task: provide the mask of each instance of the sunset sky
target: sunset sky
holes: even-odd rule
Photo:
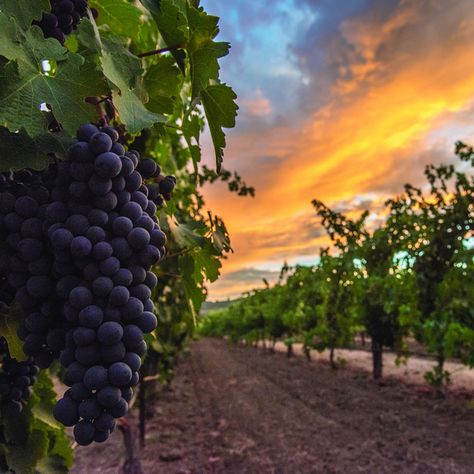
[[[233,196],[221,185],[206,186],[204,191],[209,207],[225,220],[231,234],[234,252],[224,264],[221,280],[210,286],[210,300],[233,298],[243,291],[262,285],[262,277],[274,281],[283,262],[306,264],[314,263],[320,246],[328,244],[310,203],[315,197],[340,210],[370,209],[375,221],[385,199],[400,191],[404,182],[421,183],[424,164],[452,160],[454,142],[459,139],[474,143],[474,4],[472,0],[235,0],[231,2],[204,0],[202,4],[208,12],[221,17],[219,38],[232,43],[231,54],[222,60],[221,78],[236,90],[240,109],[236,128],[229,132],[223,166],[237,171],[257,190],[255,199]]]

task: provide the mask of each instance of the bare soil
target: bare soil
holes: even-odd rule
[[[191,355],[181,359],[171,390],[162,390],[151,407],[148,421],[146,443],[140,454],[143,472],[156,474],[247,473],[263,474],[270,473],[474,473],[474,406],[467,391],[450,393],[447,399],[438,399],[428,391],[390,377],[379,383],[374,382],[367,371],[348,365],[334,372],[322,361],[309,363],[301,357],[287,358],[281,353],[272,354],[261,349],[230,345],[220,340],[204,339],[191,344]],[[73,473],[100,474],[119,473],[125,457],[122,435],[116,430],[107,443],[78,449]],[[136,426],[136,412],[127,418],[131,426]]]

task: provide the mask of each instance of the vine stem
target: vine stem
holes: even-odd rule
[[[139,54],[137,57],[142,58],[155,55],[161,54],[182,48],[182,45],[177,45],[175,46],[167,47]]]

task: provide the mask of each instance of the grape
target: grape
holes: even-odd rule
[[[115,425],[115,421],[113,416],[108,413],[102,413],[95,421],[94,423],[96,428],[101,431],[111,431],[114,429]]]
[[[88,307],[93,303],[93,297],[91,291],[87,288],[83,286],[79,286],[70,291],[69,298],[69,303],[74,307],[78,309],[82,309]]]
[[[100,350],[100,346],[95,343],[89,345],[77,347],[75,351],[75,357],[77,361],[85,366],[91,366],[99,362],[101,357]]]
[[[112,180],[112,191],[114,191],[116,193],[121,192],[125,190],[126,182],[123,176],[118,176]]]
[[[103,196],[96,196],[94,200],[94,203],[96,207],[105,211],[109,212],[113,210],[117,205],[118,201],[116,194],[112,192],[109,192]]]
[[[43,237],[43,224],[41,220],[36,217],[31,217],[22,222],[20,230],[22,237],[27,238],[35,238],[39,239]]]
[[[157,165],[153,160],[149,158],[145,158],[138,163],[137,169],[143,177],[145,179],[147,179],[155,176],[157,171]]]
[[[80,326],[75,329],[73,333],[73,338],[75,343],[79,346],[86,346],[92,344],[96,339],[96,334],[95,330],[89,327],[82,327]]]
[[[151,312],[147,311],[144,311],[142,315],[133,322],[145,333],[150,333],[157,328],[157,319],[155,315]]]
[[[127,235],[127,240],[132,248],[138,250],[146,248],[150,241],[150,235],[147,230],[140,227],[136,227]]]
[[[125,178],[131,175],[135,168],[134,162],[128,157],[127,156],[123,156],[121,157],[122,165],[122,169],[121,173]]]
[[[85,216],[78,214],[73,214],[66,219],[65,225],[67,229],[71,231],[74,236],[80,236],[87,229],[89,225],[89,221]]]
[[[77,403],[73,399],[66,397],[58,401],[55,406],[53,410],[53,414],[56,419],[61,423],[66,426],[72,426],[76,424],[79,420],[78,407]]]
[[[133,320],[137,318],[142,314],[144,310],[143,303],[138,299],[134,297],[130,297],[128,301],[122,309],[122,313],[124,320],[129,321]]]
[[[67,369],[65,373],[64,379],[63,379],[66,384],[71,386],[75,383],[83,382],[82,381],[85,373],[87,369],[85,366],[77,362],[73,362]]]
[[[133,278],[133,285],[137,285],[145,281],[147,273],[145,269],[143,267],[137,266],[136,265],[129,268],[132,274]]]
[[[108,373],[107,369],[102,366],[98,365],[97,366],[93,366],[88,369],[85,374],[83,384],[90,390],[99,390],[107,385],[107,381]]]
[[[123,286],[127,287],[131,285],[133,280],[133,276],[129,269],[123,268],[122,268],[114,275],[113,279],[114,283],[119,286]]]
[[[133,251],[128,242],[125,238],[121,237],[117,237],[112,239],[111,243],[113,250],[113,254],[120,260],[125,260],[133,255]]]
[[[101,344],[108,345],[113,345],[119,342],[122,338],[124,332],[122,326],[117,322],[111,321],[107,321],[102,324],[99,328],[97,334],[98,339]]]
[[[130,381],[132,377],[132,372],[129,366],[122,362],[116,362],[111,365],[108,369],[108,379],[111,385],[119,387],[127,385]]]
[[[115,257],[110,257],[100,262],[99,267],[102,274],[108,276],[112,276],[118,272],[120,268],[120,261]]]
[[[153,272],[148,271],[146,274],[146,277],[144,281],[144,284],[151,289],[152,288],[156,287],[158,283],[158,280],[156,276]]]
[[[92,248],[92,244],[90,240],[83,236],[78,236],[73,238],[70,247],[72,255],[77,258],[81,258],[85,257],[90,254]]]
[[[93,209],[89,212],[88,217],[88,221],[90,225],[91,226],[95,226],[102,227],[106,226],[109,220],[109,216],[108,216],[107,212],[104,211],[99,209]]]
[[[113,143],[111,138],[105,133],[101,132],[97,132],[90,138],[89,143],[89,147],[94,154],[98,155],[107,152],[109,152],[111,148]]]
[[[87,163],[93,160],[93,155],[90,150],[87,142],[88,138],[80,137],[78,136],[79,140],[83,140],[78,142],[77,142],[70,147],[68,151],[68,155],[71,161],[74,161],[78,163]],[[94,126],[90,124],[90,127],[94,127],[96,131],[98,129]]]
[[[79,320],[80,324],[86,327],[91,328],[96,328],[102,323],[104,315],[103,316],[103,311],[99,306],[95,305],[89,305],[80,311],[79,316]]]
[[[22,196],[16,200],[14,208],[16,213],[20,216],[24,218],[34,217],[36,215],[38,208],[38,203],[32,198],[28,196]]]
[[[146,230],[150,233],[154,230],[155,226],[155,224],[151,218],[147,215],[142,215],[140,218],[135,221],[135,227],[137,227],[142,228]]]
[[[112,225],[112,229],[115,234],[119,236],[127,236],[133,228],[133,223],[128,217],[124,216],[118,216],[114,221]]]
[[[130,293],[128,289],[124,286],[118,286],[114,287],[109,296],[109,301],[111,305],[120,307],[125,305],[128,301],[130,297]]]
[[[108,242],[102,241],[95,244],[92,251],[92,254],[95,259],[100,261],[103,260],[107,259],[111,257],[113,253],[113,247]]]
[[[109,346],[103,346],[101,349],[102,360],[107,364],[121,361],[126,353],[126,349],[122,341],[117,343]]]
[[[167,237],[166,239],[166,235],[157,225],[150,233],[151,240],[151,244],[159,248],[163,247],[166,243]]]
[[[95,434],[95,430],[94,426],[91,422],[82,420],[75,425],[74,430],[74,437],[76,441],[79,445],[86,446],[92,443],[94,439]]]
[[[106,233],[105,232],[102,228],[97,226],[93,226],[88,229],[86,233],[86,236],[90,241],[93,244],[104,241],[106,237]]]
[[[119,418],[123,416],[127,413],[128,409],[128,404],[122,397],[119,401],[119,403],[109,408],[109,412],[116,418]]]
[[[40,258],[42,254],[43,250],[43,245],[41,241],[36,239],[29,238],[25,238],[18,242],[17,251],[19,256],[23,261],[27,262],[31,262],[36,260]]]
[[[85,399],[91,397],[92,393],[82,382],[78,382],[78,383],[73,384],[69,392],[70,392],[70,397],[74,400],[79,402]]]
[[[80,126],[77,131],[76,135],[78,139],[84,142],[88,142],[92,136],[99,132],[98,128],[94,125],[92,124],[87,124]]]
[[[131,324],[124,327],[123,332],[123,336],[122,341],[127,349],[132,349],[138,345],[143,339],[143,333],[141,329],[137,326],[133,324]]]
[[[113,282],[109,277],[101,276],[99,277],[93,281],[92,286],[93,291],[96,296],[108,296],[109,294],[112,290],[114,285],[113,286]]]
[[[98,391],[97,397],[98,401],[103,407],[110,408],[115,406],[119,404],[122,396],[119,388],[109,385],[108,385]]]
[[[29,295],[35,298],[46,298],[52,291],[53,287],[51,279],[47,276],[31,276],[26,283],[26,289]]]
[[[90,177],[88,181],[88,186],[90,191],[96,196],[104,196],[112,190],[113,184],[112,180],[107,178],[103,178],[95,174]]]
[[[120,210],[120,211],[122,215],[127,217],[133,222],[134,222],[142,216],[142,212],[143,212],[141,207],[138,203],[131,201],[122,206]]]
[[[113,178],[119,175],[122,167],[122,162],[118,155],[112,152],[106,152],[101,154],[96,157],[94,165],[96,173],[100,176],[104,178]]]
[[[133,171],[130,175],[126,177],[126,189],[130,192],[136,191],[139,189],[143,182],[142,178],[139,172],[137,171]]]
[[[151,291],[149,287],[148,288],[145,284],[141,284],[131,288],[130,291],[131,296],[135,297],[139,299],[143,302],[144,302],[150,299],[151,295]]]

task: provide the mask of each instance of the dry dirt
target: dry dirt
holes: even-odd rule
[[[281,353],[271,354],[261,349],[230,345],[220,340],[204,339],[191,344],[191,355],[181,359],[171,390],[162,391],[151,409],[145,447],[140,454],[143,472],[147,474],[248,473],[256,474],[341,473],[474,473],[474,405],[465,391],[451,393],[446,400],[439,400],[426,390],[391,377],[378,384],[372,381],[367,371],[349,365],[335,372],[321,361],[309,363],[301,357],[287,358]],[[77,458],[73,473],[99,474],[119,473],[124,459],[124,450],[122,436],[117,430],[106,444],[77,449]],[[128,417],[131,425],[136,426],[136,413]]]

